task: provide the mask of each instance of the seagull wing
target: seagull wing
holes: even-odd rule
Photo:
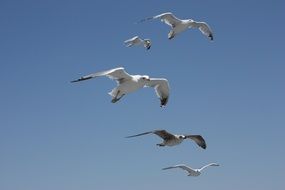
[[[197,170],[201,171],[206,168],[210,166],[219,166],[219,164],[215,163],[212,163],[208,164],[204,166]]]
[[[160,78],[150,78],[150,81],[145,85],[148,87],[154,87],[157,95],[160,99],[161,103],[161,107],[166,105],[168,101],[169,97],[169,84],[167,80],[168,79]]]
[[[176,168],[180,168],[184,170],[185,170],[191,174],[191,173],[195,173],[195,170],[190,167],[183,164],[179,164],[181,165],[177,165],[169,167],[168,167],[161,169],[164,170]]]
[[[174,135],[170,133],[165,130],[156,130],[152,132],[157,135],[162,138],[162,139],[167,140],[175,138],[175,136]]]
[[[120,83],[126,80],[128,80],[132,78],[132,76],[127,73],[122,66],[118,68],[112,69],[95,73],[84,76],[76,80],[70,82],[77,82],[94,78],[101,76],[106,76],[112,79],[114,79],[118,81]]]
[[[211,29],[207,23],[203,22],[197,22],[199,30],[206,36],[211,40],[213,40],[213,33]]]
[[[170,138],[175,138],[175,136],[169,133],[165,130],[153,130],[155,131],[151,131],[142,133],[136,135],[128,136],[125,138],[129,138],[145,135],[150,134],[152,134],[150,133],[155,134],[165,140],[172,139]]]
[[[206,149],[207,145],[206,147],[206,143],[204,139],[201,135],[185,135],[186,138],[190,138],[192,140],[196,142],[196,144],[204,149]]]
[[[167,13],[164,13],[151,17],[146,18],[139,21],[138,23],[143,22],[149,20],[160,18],[162,22],[163,22],[172,27],[172,28],[176,26],[177,24],[181,23],[181,20],[176,17],[170,12],[165,12]]]
[[[142,40],[137,36],[134,37],[129,39],[123,42],[126,44],[131,43],[129,44],[133,44],[138,43]]]
[[[150,134],[154,132],[152,131],[148,131],[150,132],[146,132],[135,135],[133,135],[125,137],[126,138],[130,138],[140,136]]]

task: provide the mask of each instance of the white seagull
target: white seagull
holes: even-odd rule
[[[135,91],[141,88],[146,87],[153,87],[155,90],[157,95],[160,99],[160,106],[162,107],[166,105],[168,101],[169,97],[169,85],[167,79],[161,78],[150,78],[149,76],[145,75],[131,75],[126,72],[123,67],[118,67],[120,68],[116,68],[100,72],[99,72],[84,76],[76,80],[70,82],[77,82],[94,78],[101,76],[106,76],[117,81],[118,86],[108,93],[112,96],[112,101],[110,102],[114,103],[121,99],[123,96],[127,94]]]
[[[190,167],[183,164],[181,164],[169,167],[164,168],[161,170],[164,170],[176,168],[180,168],[187,171],[189,177],[190,176],[198,176],[202,173],[200,172],[207,167],[212,166],[219,166],[219,164],[215,163],[212,163],[208,164],[198,169],[194,169]]]
[[[151,40],[149,39],[142,39],[137,36],[134,37],[129,39],[123,42],[125,43],[127,47],[130,47],[134,45],[142,45],[148,50],[150,49],[151,45]]]
[[[135,135],[125,137],[128,138],[135,137],[148,134],[154,134],[160,137],[164,140],[162,143],[156,145],[161,146],[174,146],[179,144],[183,142],[182,141],[189,138],[190,139],[194,141],[195,141],[196,144],[204,149],[206,149],[206,143],[202,136],[200,135],[180,135],[172,134],[168,132],[165,130],[153,130],[155,131],[151,131]]]
[[[155,16],[143,19],[140,21],[138,23],[153,19],[158,19],[156,18],[162,19],[160,20],[171,27],[170,33],[169,31],[168,35],[168,39],[171,39],[175,37],[175,35],[176,35],[184,31],[188,28],[199,28],[200,31],[211,40],[213,40],[213,33],[211,29],[207,23],[205,22],[198,22],[191,19],[185,19],[183,20],[179,19],[170,12],[166,12]]]

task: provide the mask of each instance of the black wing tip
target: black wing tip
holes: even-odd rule
[[[201,145],[202,148],[205,149],[207,148],[206,144]]]
[[[161,102],[160,107],[165,107],[168,101],[168,97],[166,98],[161,98],[160,101]]]
[[[212,34],[211,34],[208,36],[212,42],[214,39]]]
[[[73,83],[78,82],[81,80],[79,79],[75,80],[69,82]]]
[[[136,135],[130,135],[132,136],[127,136],[124,138],[129,138],[136,137]]]
[[[147,17],[149,18],[145,18],[140,20],[136,22],[135,23],[135,24],[139,24],[146,21],[153,19],[153,17]]]
[[[93,77],[82,77],[76,80],[71,81],[71,83],[78,82],[85,80],[91,79]]]

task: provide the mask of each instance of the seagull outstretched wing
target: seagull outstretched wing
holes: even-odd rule
[[[158,19],[156,18],[162,19],[160,20],[173,28],[174,27],[178,24],[181,23],[181,20],[176,17],[170,12],[165,12],[167,13],[164,13],[151,17],[143,19],[140,21],[139,22],[139,23],[142,22],[153,19]]]
[[[155,88],[156,93],[157,95],[160,99],[161,103],[161,107],[166,105],[168,101],[169,97],[169,84],[167,80],[168,79],[160,78],[150,78],[150,80],[146,85],[147,87],[151,87]]]
[[[201,32],[211,40],[213,40],[213,33],[211,29],[207,23],[205,22],[197,22],[198,27]]]
[[[185,135],[185,137],[190,139],[194,141],[195,141],[196,144],[204,149],[206,149],[207,145],[206,147],[206,143],[204,139],[201,135]]]
[[[164,168],[161,170],[173,169],[174,168],[178,168],[182,169],[186,171],[190,174],[195,173],[195,170],[190,167],[183,164],[178,164],[180,165],[177,165],[169,167]]]
[[[206,168],[210,166],[219,166],[219,164],[215,163],[212,163],[208,164],[204,166],[197,170],[201,171]]]
[[[128,138],[140,136],[150,134],[155,134],[165,140],[168,140],[176,137],[174,135],[170,133],[165,130],[153,130],[155,131],[151,131],[142,133],[135,135],[125,137]]]
[[[141,41],[143,41],[137,36],[134,37],[129,39],[123,42],[128,46],[128,47],[140,42]]]
[[[132,78],[132,76],[127,73],[124,69],[123,67],[118,67],[120,68],[116,68],[104,71],[98,72],[84,76],[76,80],[70,81],[73,82],[77,82],[94,78],[101,76],[106,76],[112,79],[114,79],[118,81],[120,83],[124,81]]]

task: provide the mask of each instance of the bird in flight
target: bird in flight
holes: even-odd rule
[[[168,39],[172,39],[173,38],[178,34],[184,31],[189,28],[197,28],[206,36],[212,41],[213,39],[213,33],[211,29],[207,23],[205,22],[201,22],[195,21],[191,19],[186,19],[182,20],[177,18],[175,15],[170,12],[166,12],[155,16],[143,19],[138,22],[139,23],[149,20],[156,19],[158,18],[159,19],[163,22],[171,27],[171,29],[169,33],[168,34]]]
[[[156,145],[161,146],[174,146],[179,144],[183,142],[183,140],[187,139],[191,139],[192,140],[199,146],[204,149],[206,149],[206,143],[202,136],[200,135],[180,135],[172,134],[168,132],[165,130],[153,130],[155,131],[144,132],[146,133],[141,133],[136,135],[128,136],[125,138],[130,138],[145,135],[150,134],[154,134],[162,138],[163,140],[163,142]]]
[[[123,67],[118,67],[120,68],[116,68],[104,71],[98,72],[84,76],[76,80],[70,81],[73,82],[77,82],[86,80],[102,76],[106,76],[117,81],[117,86],[108,94],[113,97],[112,98],[112,103],[116,103],[118,101],[125,95],[132,92],[144,87],[152,87],[154,88],[156,93],[160,100],[160,106],[162,107],[166,105],[168,101],[169,97],[169,84],[167,80],[168,79],[160,78],[151,78],[147,75],[131,75],[127,73]]]
[[[125,41],[124,42],[127,47],[130,47],[134,45],[142,45],[148,50],[150,49],[151,45],[151,40],[149,39],[142,39],[137,36],[134,37],[129,39]]]
[[[200,175],[202,170],[210,166],[219,166],[219,164],[215,163],[212,163],[208,164],[198,169],[194,169],[190,167],[183,164],[181,164],[169,167],[164,168],[161,170],[166,170],[175,168],[179,168],[184,170],[187,171],[189,177],[190,176],[198,176]]]

